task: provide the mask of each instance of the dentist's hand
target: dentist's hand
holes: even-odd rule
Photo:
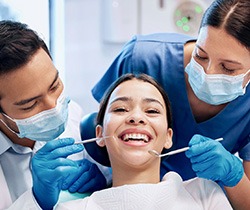
[[[60,191],[65,187],[65,180],[70,179],[76,174],[78,174],[82,171],[82,167],[75,161],[68,159],[67,156],[82,151],[84,148],[82,144],[74,145],[74,139],[70,138],[63,138],[65,139],[54,140],[49,142],[45,145],[36,153],[32,159],[33,193],[38,203],[43,210],[52,209],[55,204],[57,203]]]
[[[189,150],[187,150],[185,154],[191,160],[192,168],[198,177],[199,177],[221,182],[225,186],[232,187],[238,184],[238,182],[243,178],[244,171],[242,163],[239,158],[229,152],[223,147],[221,143],[206,137],[199,135],[194,135],[189,143]]]
[[[79,169],[78,172],[68,177],[64,182],[62,188],[62,190],[67,190],[72,193],[77,192],[81,193],[92,192],[103,189],[107,187],[106,179],[102,173],[97,166],[86,159],[81,160],[77,161]]]

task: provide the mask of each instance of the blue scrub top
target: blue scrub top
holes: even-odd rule
[[[122,51],[114,61],[107,71],[97,84],[92,88],[92,93],[95,99],[99,102],[108,86],[117,79],[121,75],[127,73],[145,73],[155,78],[162,86],[168,94],[171,104],[173,116],[173,128],[174,132],[173,139],[173,146],[170,150],[188,146],[189,141],[194,134],[200,134],[215,139],[221,137],[225,139],[221,142],[225,148],[233,154],[239,152],[240,157],[245,160],[250,160],[250,85],[248,85],[245,95],[239,97],[227,105],[220,113],[208,120],[200,123],[197,123],[192,113],[190,105],[188,100],[185,81],[184,62],[184,44],[190,41],[196,41],[191,37],[179,34],[161,33],[162,34],[140,35],[136,36],[129,42],[125,45]],[[195,173],[193,171],[189,160],[184,153],[168,156],[170,157],[162,159],[161,172],[162,175],[169,171],[175,171],[181,175],[184,180],[195,177]]]

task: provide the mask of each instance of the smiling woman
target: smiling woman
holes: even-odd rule
[[[98,142],[102,146],[106,145],[113,170],[113,186],[117,186],[130,183],[157,183],[160,179],[159,169],[160,161],[154,158],[151,158],[147,151],[150,149],[155,149],[160,152],[165,147],[167,150],[172,144],[171,114],[168,99],[163,91],[160,92],[154,85],[157,85],[145,76],[138,76],[139,80],[133,78],[132,74],[122,78],[111,87],[109,92],[104,99],[100,109],[100,116],[97,117],[97,129],[96,127],[97,136],[107,135],[115,137],[118,141],[110,141]],[[151,176],[146,178],[143,176],[141,177],[138,172],[138,167],[144,172],[148,170],[151,172],[154,171],[157,173],[151,173]],[[126,174],[126,179],[124,180],[118,177],[114,178],[122,174]],[[126,169],[131,166],[131,170]],[[106,106],[105,110],[101,108]],[[104,119],[100,117],[104,115]],[[136,181],[133,179],[137,177]],[[132,170],[133,167],[135,171]]]
[[[111,188],[95,192],[89,197],[79,200],[59,204],[55,209],[96,209],[101,207],[103,209],[166,209],[167,206],[171,206],[171,209],[232,209],[226,197],[220,187],[214,182],[199,178],[196,178],[183,182],[180,176],[174,172],[168,172],[160,181],[160,159],[149,154],[147,151],[153,149],[161,152],[164,148],[169,149],[172,145],[172,122],[170,106],[168,98],[166,94],[160,86],[149,76],[143,74],[137,75],[129,74],[125,74],[112,84],[106,93],[102,101],[97,118],[96,134],[101,140],[97,142],[99,146],[107,148],[113,174],[113,183]],[[106,136],[112,136],[112,138],[101,139]]]

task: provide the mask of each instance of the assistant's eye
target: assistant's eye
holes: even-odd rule
[[[206,53],[199,49],[200,48],[196,46],[194,53],[194,57],[197,58],[197,59],[202,61],[208,59],[208,57]]]
[[[196,51],[194,55],[196,59],[197,58],[199,60],[206,60],[208,58],[205,56],[200,56]]]
[[[228,74],[233,74],[235,71],[236,70],[228,68],[223,64],[221,64],[223,71],[224,71]]]

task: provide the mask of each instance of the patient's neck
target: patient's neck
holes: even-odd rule
[[[141,167],[135,168],[127,167],[123,165],[116,166],[112,166],[113,188],[114,187],[121,186],[126,184],[130,184],[149,183],[159,183],[160,181],[160,164],[155,164],[154,166],[146,168],[139,168]]]

